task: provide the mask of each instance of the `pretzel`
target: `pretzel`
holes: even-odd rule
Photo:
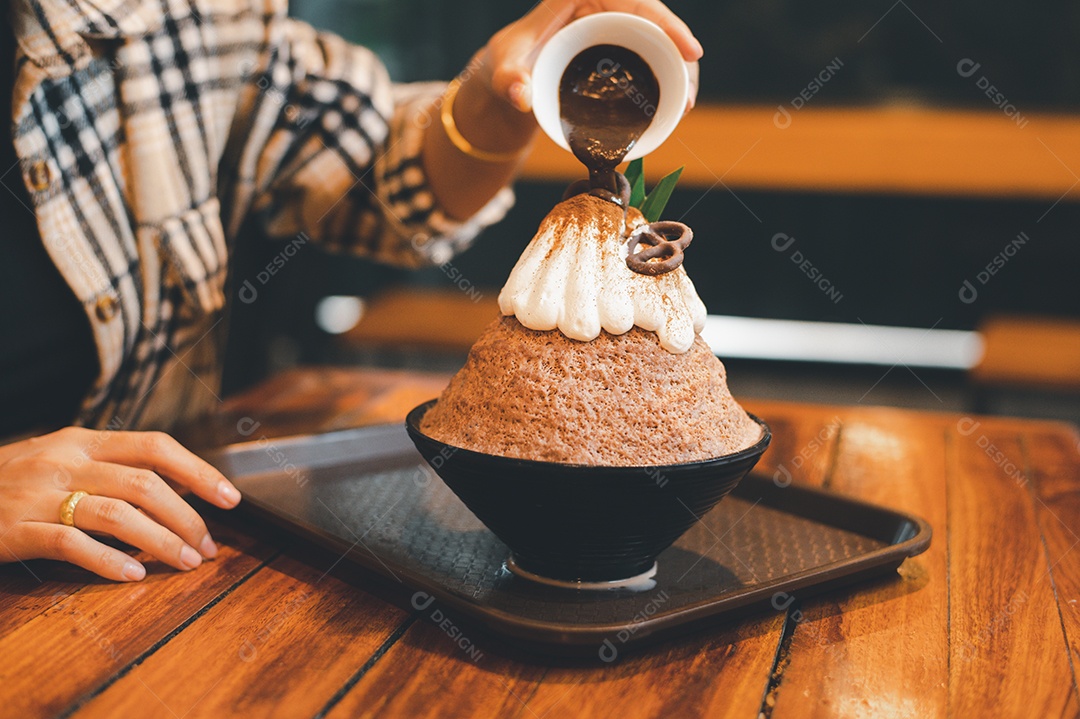
[[[684,259],[684,251],[693,240],[693,232],[686,224],[674,221],[658,221],[646,225],[630,237],[628,244],[628,254],[626,261],[628,268],[639,274],[654,276],[673,271],[681,265]],[[639,244],[648,245],[645,249],[635,251]]]

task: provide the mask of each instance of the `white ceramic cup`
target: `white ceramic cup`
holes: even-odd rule
[[[570,23],[553,35],[539,52],[533,67],[531,84],[533,112],[541,128],[552,140],[565,149],[570,149],[562,128],[560,116],[559,89],[562,77],[571,60],[584,50],[597,45],[614,45],[626,48],[638,54],[651,68],[659,84],[660,98],[650,125],[624,159],[631,160],[642,157],[659,147],[675,129],[684,114],[691,90],[689,68],[675,44],[659,26],[639,16],[618,12],[603,12],[586,16]]]

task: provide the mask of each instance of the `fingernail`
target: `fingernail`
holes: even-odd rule
[[[215,558],[218,553],[218,548],[208,533],[200,543],[200,551],[203,557],[210,559]]]
[[[180,561],[183,566],[188,569],[193,569],[197,567],[201,564],[202,560],[199,554],[192,548],[186,545],[181,549],[180,556]]]
[[[531,108],[530,99],[528,96],[528,89],[526,83],[518,81],[512,84],[509,90],[509,93],[512,104],[519,110],[523,112],[528,112]]]
[[[219,497],[230,507],[235,506],[240,500],[240,493],[229,482],[220,482],[218,490]]]
[[[146,576],[146,570],[142,565],[133,561],[126,561],[122,570],[122,574],[125,579],[129,581],[140,581]]]

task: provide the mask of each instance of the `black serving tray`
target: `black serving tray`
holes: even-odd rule
[[[781,487],[769,479],[751,475],[659,557],[655,586],[646,590],[573,590],[540,585],[506,570],[507,547],[486,529],[421,459],[401,425],[382,425],[332,433],[240,443],[206,455],[245,495],[241,507],[345,555],[348,559],[413,589],[413,607],[426,609],[431,599],[515,643],[539,650],[612,656],[628,645],[660,639],[757,607],[785,608],[791,601],[832,587],[893,572],[904,559],[927,549],[932,531],[923,519],[818,490],[795,486]]]

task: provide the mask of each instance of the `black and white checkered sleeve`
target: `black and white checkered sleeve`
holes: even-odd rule
[[[264,216],[268,230],[279,237],[303,233],[330,248],[362,254],[377,260],[407,266],[441,264],[468,245],[482,228],[501,219],[514,200],[507,187],[466,223],[455,221],[443,211],[428,185],[420,157],[425,129],[438,117],[430,108],[444,87],[438,83],[395,85],[374,53],[294,20],[284,19],[278,23],[280,34],[246,74],[254,88],[245,96],[252,107],[246,108],[251,140],[259,149],[246,148],[242,162],[252,168],[245,175],[254,178],[252,209]]]

